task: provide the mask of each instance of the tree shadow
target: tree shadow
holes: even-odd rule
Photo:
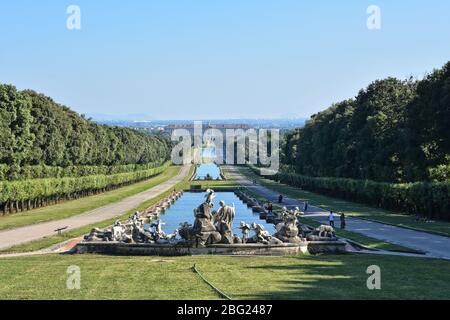
[[[251,274],[263,270],[273,275],[267,284],[268,290],[263,292],[249,293],[241,292],[235,295],[241,299],[284,300],[317,300],[330,299],[334,300],[355,299],[376,299],[391,298],[390,294],[386,295],[368,289],[366,283],[368,276],[366,269],[371,264],[367,262],[352,263],[351,259],[345,259],[339,256],[328,257],[320,256],[306,258],[302,257],[293,257],[299,260],[299,264],[279,265],[275,264],[245,267]]]

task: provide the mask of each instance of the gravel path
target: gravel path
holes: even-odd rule
[[[184,179],[189,174],[190,165],[184,165],[176,176],[154,187],[142,192],[124,199],[118,202],[107,205],[79,215],[64,219],[37,224],[4,231],[0,231],[0,250],[24,243],[40,239],[45,237],[54,235],[57,228],[68,227],[66,231],[76,229],[81,227],[117,217],[130,210],[136,207],[141,203],[147,200],[155,197],[169,190]]]

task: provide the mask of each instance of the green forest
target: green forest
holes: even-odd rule
[[[366,179],[384,182],[446,181],[450,178],[450,61],[442,68],[433,72],[421,80],[400,80],[393,78],[376,81],[360,91],[355,98],[337,103],[324,111],[312,116],[310,120],[305,126],[288,134],[284,145],[282,162],[296,173],[316,177],[341,177],[359,179]]]
[[[287,134],[282,145],[282,170],[273,178],[282,182],[311,191],[369,204],[374,206],[432,218],[450,220],[450,61],[443,68],[434,71],[421,80],[400,80],[393,78],[375,81],[366,88],[361,90],[355,98],[337,103],[326,110],[311,117],[304,128],[297,129]]]
[[[72,111],[68,107],[58,104],[48,97],[30,90],[19,91],[12,85],[0,85],[0,208],[5,214],[36,207],[66,199],[71,199],[104,191],[130,183],[146,179],[162,172],[167,166],[171,148],[171,141],[166,136],[152,135],[128,128],[99,125]]]

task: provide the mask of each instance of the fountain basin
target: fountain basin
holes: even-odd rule
[[[311,242],[305,241],[299,244],[292,244],[286,243],[275,245],[253,244],[221,244],[209,245],[205,247],[194,247],[183,244],[150,244],[146,243],[138,244],[129,244],[117,242],[84,242],[80,243],[74,248],[73,253],[83,254],[85,253],[115,255],[144,256],[177,256],[200,255],[252,255],[275,256],[298,255],[296,254],[342,253],[346,252],[346,243],[341,241],[329,241]]]

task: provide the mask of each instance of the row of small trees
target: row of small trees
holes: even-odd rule
[[[123,186],[150,178],[163,172],[170,165],[170,161],[158,167],[148,169],[109,175],[94,175],[78,177],[51,178],[14,181],[0,181],[0,210],[5,214],[18,212],[58,203],[65,200],[77,199],[81,197],[88,196],[107,191]]]
[[[392,183],[374,182],[376,181],[344,178],[313,177],[290,173],[280,172],[270,178],[292,186],[319,193],[352,201],[358,202],[385,209],[396,210],[410,214],[416,214],[434,219],[450,220],[450,182],[438,182]],[[260,175],[260,169],[251,165],[252,170],[256,173]]]
[[[162,165],[164,162],[156,162],[158,163],[140,164],[118,165],[108,166],[104,165],[96,166],[70,166],[66,167],[42,165],[33,165],[35,166],[27,165],[16,168],[16,177],[20,177],[21,180],[52,178],[77,177],[95,175],[110,175],[120,173],[124,173],[154,168]],[[0,181],[9,180],[19,180],[17,179],[10,179],[10,166],[5,164],[0,164]]]

